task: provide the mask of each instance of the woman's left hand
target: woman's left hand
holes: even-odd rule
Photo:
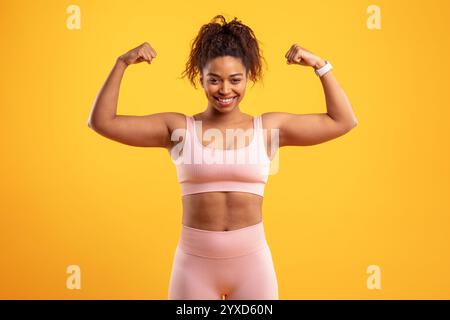
[[[326,64],[323,59],[309,51],[303,48],[297,44],[293,44],[284,57],[287,59],[287,64],[296,64],[313,67],[316,69],[321,67]]]

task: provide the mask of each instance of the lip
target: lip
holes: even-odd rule
[[[223,107],[227,107],[233,104],[237,98],[237,96],[226,98],[224,98],[220,97],[223,99],[227,99],[232,98],[234,99],[230,102],[225,104],[219,101],[218,97],[214,96],[214,97],[218,104],[222,106]]]
[[[236,96],[222,97],[213,96],[217,99],[219,98],[223,99],[226,99],[238,97]]]

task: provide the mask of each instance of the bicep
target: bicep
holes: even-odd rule
[[[170,117],[171,112],[162,112],[143,116],[117,115],[114,119],[93,128],[98,133],[110,139],[124,144],[141,147],[167,147],[170,142],[170,137],[168,123],[168,117]]]
[[[326,113],[306,114],[296,114],[282,112],[277,113],[279,128],[280,129],[279,134],[279,143],[280,147],[285,146],[305,146],[319,144],[336,138],[351,130],[351,127],[345,124],[336,121]]]

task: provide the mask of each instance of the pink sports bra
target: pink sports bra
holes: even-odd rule
[[[265,185],[268,179],[271,159],[267,156],[263,133],[262,118],[260,115],[253,117],[253,130],[245,131],[241,129],[241,133],[246,133],[246,140],[251,139],[251,143],[246,146],[235,149],[221,149],[204,146],[196,133],[196,129],[203,134],[195,125],[195,119],[191,116],[186,116],[186,130],[180,129],[183,134],[178,131],[179,136],[183,136],[183,140],[172,147],[169,152],[172,161],[176,166],[178,181],[181,186],[181,195],[217,191],[235,191],[252,193],[263,196]],[[226,129],[231,131],[236,137],[239,133],[233,129]],[[225,139],[220,131],[216,129],[216,133]],[[201,127],[201,122],[197,121],[197,125]]]

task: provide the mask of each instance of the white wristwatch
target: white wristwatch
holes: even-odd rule
[[[315,74],[320,77],[321,77],[328,72],[333,69],[333,68],[330,62],[326,61],[325,60],[326,64],[324,66],[316,70],[315,69]]]

